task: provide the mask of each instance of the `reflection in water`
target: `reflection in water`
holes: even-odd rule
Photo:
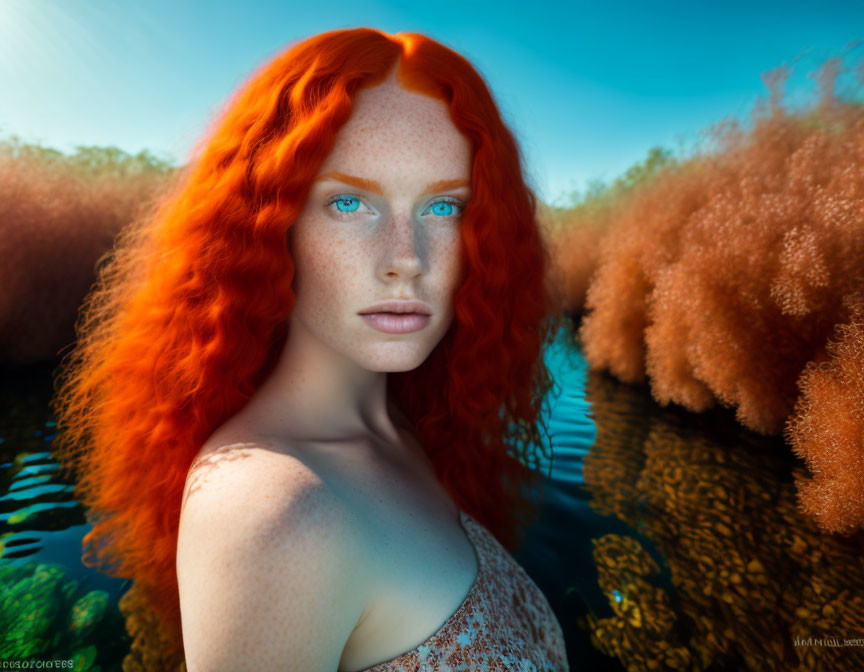
[[[617,516],[648,542],[643,544],[632,535],[607,534],[595,539],[593,552],[600,586],[613,612],[608,618],[589,615],[584,619],[596,647],[619,658],[629,669],[647,669],[653,660],[663,669],[864,669],[863,647],[795,646],[796,639],[861,637],[864,632],[864,577],[861,572],[864,534],[845,536],[823,533],[797,511],[793,475],[804,467],[792,461],[783,442],[738,429],[731,414],[721,411],[697,415],[654,406],[646,389],[622,385],[604,374],[589,375],[585,394],[597,425],[597,438],[584,461],[584,479],[595,512]],[[663,589],[651,578],[662,572],[668,572],[670,587]]]
[[[176,662],[164,654],[168,648],[167,644],[169,640],[137,584],[133,584],[130,589],[124,594],[119,603],[120,610],[125,620],[126,629],[132,641],[129,651],[123,661],[123,672],[151,672],[157,670],[161,672],[186,672],[185,661]]]

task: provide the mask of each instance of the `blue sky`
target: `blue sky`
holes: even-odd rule
[[[525,153],[529,180],[546,202],[557,202],[572,189],[584,189],[590,179],[612,180],[656,145],[683,152],[697,140],[702,129],[731,116],[745,121],[756,99],[768,93],[759,74],[785,63],[795,68],[788,85],[790,102],[805,100],[815,89],[811,74],[829,57],[843,57],[852,66],[864,57],[864,2],[767,2],[730,0],[722,2],[529,2],[519,5],[503,2],[441,2],[313,0],[309,2],[168,0],[0,0],[0,137],[16,136],[69,152],[77,145],[113,145],[133,154],[145,149],[180,164],[228,96],[252,71],[298,38],[339,27],[370,26],[390,32],[412,31],[425,33],[465,55],[486,79]]]

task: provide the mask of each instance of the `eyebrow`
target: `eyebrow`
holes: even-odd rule
[[[319,176],[313,181],[315,182],[327,179],[335,179],[351,185],[379,195],[383,195],[383,189],[380,183],[374,180],[349,175],[335,171],[330,171]],[[439,180],[426,185],[424,194],[439,191],[453,189],[460,187],[470,187],[470,182],[465,179],[452,179],[450,180]]]

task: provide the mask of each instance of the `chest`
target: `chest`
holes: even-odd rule
[[[406,431],[403,445],[386,447],[363,441],[346,445],[287,446],[270,442],[278,452],[286,452],[310,466],[354,514],[358,524],[364,554],[356,561],[364,563],[363,575],[369,578],[368,593],[370,597],[363,615],[344,646],[339,666],[339,672],[357,672],[413,649],[426,640],[456,611],[468,593],[479,570],[475,549],[459,521],[459,510],[435,473],[421,446]],[[266,443],[246,429],[229,432],[227,426],[212,438],[212,445],[229,445],[242,440]]]
[[[339,667],[341,672],[357,672],[373,665],[393,658],[422,644],[456,611],[468,593],[479,570],[474,548],[459,521],[459,510],[435,475],[431,465],[423,459],[384,459],[378,460],[363,459],[360,464],[342,463],[326,467],[329,485],[336,489],[362,522],[366,548],[365,561],[371,564],[370,602],[363,617],[346,642]]]

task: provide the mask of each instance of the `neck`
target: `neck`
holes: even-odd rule
[[[261,432],[308,441],[327,441],[354,440],[370,436],[390,442],[399,441],[399,435],[391,418],[391,409],[387,400],[387,373],[369,370],[346,358],[308,332],[299,321],[293,321],[284,347],[272,372],[252,397],[244,412]]]

